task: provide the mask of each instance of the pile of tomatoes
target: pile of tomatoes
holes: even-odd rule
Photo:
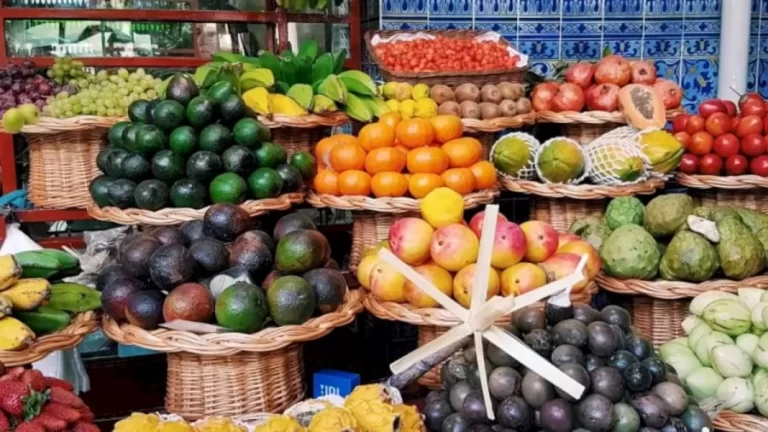
[[[505,44],[501,42],[486,41],[480,42],[473,39],[455,39],[438,36],[434,39],[422,39],[410,41],[401,41],[379,44],[373,49],[385,68],[395,72],[438,72],[461,71],[485,71],[515,68],[520,56],[510,55]]]

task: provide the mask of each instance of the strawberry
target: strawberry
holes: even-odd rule
[[[1,378],[0,376],[0,381],[13,380],[18,380],[24,372],[25,370],[23,367],[19,366],[18,367],[14,367],[7,370],[5,374]]]
[[[11,380],[0,382],[0,409],[10,416],[19,417],[24,416],[25,401],[24,399],[31,393],[28,385],[19,381]]]
[[[41,414],[32,420],[32,423],[34,423],[44,427],[46,431],[50,432],[54,432],[63,431],[67,429],[67,422],[61,419],[56,418],[46,414]]]
[[[10,421],[6,416],[6,415],[1,412],[0,413],[0,431],[6,431],[11,429]]]
[[[85,403],[79,397],[75,395],[71,392],[58,387],[52,387],[50,390],[50,400],[53,402],[63,404],[71,407],[78,408],[85,406]]]
[[[25,422],[20,424],[16,426],[15,432],[46,432],[44,427],[35,423],[29,422]]]
[[[73,427],[73,432],[100,432],[99,428],[93,424],[83,422],[79,422]]]
[[[46,377],[45,379],[46,383],[46,387],[50,388],[55,387],[61,388],[68,391],[72,392],[74,389],[73,385],[66,381],[53,377]]]
[[[46,389],[46,383],[45,378],[41,372],[35,369],[31,369],[25,371],[21,376],[21,381],[29,385],[34,391],[41,392]]]
[[[95,418],[95,416],[91,410],[87,407],[82,407],[78,409],[81,414],[81,421],[86,422],[93,422]]]
[[[50,415],[51,416],[65,421],[68,423],[73,423],[78,421],[82,417],[79,411],[69,406],[59,403],[50,403],[44,406],[42,410],[42,414]]]

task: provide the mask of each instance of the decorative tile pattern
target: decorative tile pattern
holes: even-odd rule
[[[701,59],[683,59],[683,72],[681,86],[684,92],[683,104],[688,111],[695,111],[697,105],[703,101],[717,96],[717,62],[713,60]]]

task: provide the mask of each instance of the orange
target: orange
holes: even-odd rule
[[[340,173],[338,177],[339,191],[341,195],[357,195],[368,196],[371,192],[371,176],[366,172],[358,170],[350,170]]]
[[[407,173],[405,173],[403,174],[406,180],[410,183],[411,177],[412,179],[413,174]]]
[[[411,175],[409,181],[409,193],[415,198],[420,199],[436,188],[444,186],[444,181],[440,175],[431,173],[418,173]]]
[[[441,143],[445,143],[451,140],[462,137],[463,133],[463,125],[460,118],[454,115],[438,115],[429,119],[429,121],[432,125],[434,130],[434,139]]]
[[[448,157],[442,149],[438,147],[420,147],[409,151],[407,157],[407,168],[410,173],[429,173],[440,174],[449,168],[449,161]]]
[[[366,151],[356,143],[348,142],[336,144],[330,151],[330,166],[337,172],[341,172],[349,170],[362,170],[365,164]]]
[[[317,193],[322,194],[339,195],[338,180],[338,174],[328,169],[320,169],[313,180],[313,187]]]
[[[338,134],[323,139],[318,142],[315,148],[315,157],[319,168],[323,168],[330,167],[330,152],[333,147],[341,143],[352,143],[357,144],[358,140],[355,136],[347,134]]]
[[[389,112],[384,114],[379,118],[378,122],[381,123],[386,124],[390,126],[394,129],[401,120],[402,120],[402,116],[397,112]]]
[[[408,148],[414,148],[428,145],[433,141],[434,133],[433,127],[427,119],[415,118],[413,119],[403,120],[397,125],[396,132],[396,136],[400,144],[401,144]]]
[[[480,160],[482,153],[482,144],[476,138],[464,137],[449,141],[443,144],[442,148],[448,156],[450,161],[450,166],[453,168],[468,167]]]
[[[365,161],[365,170],[370,174],[375,174],[386,171],[401,172],[406,164],[406,154],[399,150],[393,147],[375,148],[367,154]]]
[[[475,188],[475,180],[472,171],[468,168],[452,168],[443,172],[441,176],[448,188],[452,189],[462,195],[471,193]]]
[[[407,154],[409,151],[410,150],[406,147],[398,144],[393,148],[395,148],[401,151],[405,154]]]
[[[371,123],[364,126],[358,134],[358,142],[366,151],[370,151],[376,148],[387,147],[391,147],[394,145],[395,135],[395,129],[387,124],[381,123]]]
[[[494,167],[492,163],[488,161],[480,161],[469,167],[474,177],[476,189],[480,190],[492,188],[496,185],[497,175]]]
[[[408,190],[408,182],[403,174],[396,172],[379,172],[371,179],[371,188],[375,197],[400,197],[405,195]]]

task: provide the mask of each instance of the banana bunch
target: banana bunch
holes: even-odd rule
[[[75,270],[79,267],[79,260],[75,257],[68,253],[60,250],[50,249],[42,249],[42,250],[22,252],[14,255],[15,260],[22,268],[21,278],[49,278],[61,272],[67,272]],[[2,279],[2,274],[0,274],[0,279]]]

